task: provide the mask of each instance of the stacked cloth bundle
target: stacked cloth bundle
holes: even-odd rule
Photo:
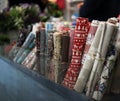
[[[22,63],[22,65],[26,66],[28,69],[33,69],[35,64],[36,64],[36,48],[35,46],[32,50],[24,60]]]
[[[98,101],[100,101],[103,97],[107,90],[116,93],[120,93],[120,90],[116,88],[120,88],[120,81],[115,79],[119,77],[120,65],[119,61],[120,53],[120,28],[118,25],[118,19],[114,18],[110,18],[105,22],[94,20],[90,23],[89,22],[87,18],[77,18],[76,22],[76,26],[72,27],[72,29],[70,23],[68,24],[63,23],[65,22],[46,22],[45,24],[45,28],[44,28],[42,23],[37,23],[33,25],[33,29],[26,38],[26,36],[24,36],[19,38],[20,46],[19,48],[15,46],[9,53],[14,62],[25,65],[28,68],[34,70],[40,74],[53,81],[61,84],[68,88],[73,89],[78,92],[83,93],[83,92],[88,96]],[[113,81],[115,82],[111,82],[111,80]]]
[[[45,58],[40,58],[40,54],[42,54],[43,57],[44,50],[45,44],[44,46],[45,41],[44,43],[45,37],[44,38],[45,34],[45,30],[43,29],[42,28],[42,24],[40,23],[36,23],[35,25],[34,23],[32,30],[27,37],[18,51],[16,55],[13,60],[14,62],[25,65],[26,67],[30,69],[33,69],[38,70],[36,71],[43,75],[45,72],[43,68],[44,68],[44,64],[46,63],[42,62],[46,60],[42,60]],[[42,69],[40,68],[43,67]],[[34,68],[35,67],[37,68]]]
[[[48,43],[46,49],[47,47],[47,55],[48,53],[47,57],[48,55],[47,62],[48,67],[49,65],[48,72],[48,78],[53,81],[57,83],[61,83],[65,74],[67,65],[68,64],[68,60],[69,46],[70,37],[67,31],[61,30],[62,29],[63,29],[64,26],[62,26],[62,28],[60,28],[60,25],[59,27],[58,25],[57,30],[53,31],[49,31],[47,39],[48,39]],[[48,24],[50,24],[49,22]]]
[[[21,47],[14,58],[13,61],[20,64],[23,62],[26,57],[35,46],[35,40],[34,42],[35,37],[35,33],[34,32],[30,32],[30,33]]]
[[[22,63],[24,60],[32,50],[35,46],[35,43],[36,33],[38,29],[39,25],[38,23],[37,23],[33,25],[32,30],[27,37],[18,51],[16,55],[13,60],[13,61],[17,63],[22,64]]]
[[[76,82],[80,69],[82,55],[84,48],[84,47],[86,40],[90,25],[88,21],[88,19],[84,18],[78,18],[76,21],[75,33],[73,41],[72,57],[70,65],[68,68],[67,72],[63,81],[62,84],[67,87],[71,89],[73,89],[74,86]]]
[[[32,27],[36,27],[33,29],[36,29],[35,34],[36,37],[35,38],[34,43],[35,41],[35,46],[31,51],[26,57],[22,63],[24,65],[28,68],[31,69],[35,70],[35,71],[44,76],[45,76],[45,29],[43,28],[43,24],[41,23],[37,23]]]
[[[12,61],[23,44],[26,39],[27,35],[28,35],[29,31],[28,29],[23,29],[18,32],[20,33],[16,33],[20,35],[18,36],[16,44],[13,46],[8,55],[8,56]]]
[[[92,42],[87,54],[81,70],[77,79],[77,81],[74,87],[74,88],[76,91],[81,93],[85,91],[86,95],[97,100],[101,100],[102,96],[103,95],[105,91],[102,87],[105,88],[106,86],[106,79],[104,79],[109,73],[107,72],[110,72],[111,68],[113,68],[115,60],[116,60],[117,54],[116,49],[117,48],[113,47],[115,43],[114,42],[116,34],[117,27],[118,27],[116,23],[117,23],[117,19],[113,18],[115,19],[110,19],[106,22],[99,22],[99,24]],[[111,62],[112,60],[113,64],[111,66]],[[109,50],[110,52],[110,53],[108,52]],[[100,78],[101,75],[101,80]],[[98,86],[99,84],[99,88]]]

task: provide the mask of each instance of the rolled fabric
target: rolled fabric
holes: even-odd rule
[[[45,29],[41,28],[40,31],[40,70],[41,68],[40,72],[41,70],[41,75],[45,76],[45,43],[46,39],[45,34]]]
[[[53,77],[49,75],[52,75],[51,71],[52,72],[52,68],[50,68],[52,64],[51,63],[52,63],[51,61],[52,61],[52,57],[53,57],[54,44],[53,44],[53,33],[54,33],[54,31],[48,31],[46,30],[45,36],[46,35],[46,40],[45,40],[46,42],[45,42],[45,45],[46,47],[45,47],[45,76],[50,79],[50,77]],[[51,78],[51,79],[53,79]]]
[[[54,46],[53,58],[54,62],[55,74],[55,81],[56,83],[59,82],[59,72],[61,60],[61,43],[62,33],[60,32],[56,32],[53,34]]]
[[[17,53],[20,49],[22,47],[19,47],[15,44],[9,52],[8,56],[9,58],[9,59],[13,60],[15,57]]]
[[[37,65],[36,63],[33,67],[33,71],[37,72],[36,67],[37,69]]]
[[[68,62],[68,59],[69,47],[70,38],[68,33],[63,34],[65,33],[62,34],[61,43],[61,61],[64,62]]]
[[[106,64],[105,65],[103,69],[101,74],[100,79],[96,84],[95,89],[93,93],[92,98],[96,100],[97,101],[101,101],[102,98],[106,91],[108,85],[108,81],[110,78],[110,74],[111,74],[113,69],[114,69],[115,62],[118,54],[117,53],[117,52],[114,47],[115,46],[111,47],[110,53],[108,57],[107,58]]]
[[[24,49],[23,53],[21,55],[17,60],[16,63],[17,63],[21,64],[30,52],[35,46],[35,42],[34,41],[30,43],[28,47]]]
[[[36,69],[38,73],[42,74],[41,73],[41,69],[40,62],[40,38],[41,40],[40,36],[41,38],[40,34],[40,30],[39,29],[36,33],[36,60],[37,64],[36,62],[37,66]]]
[[[112,76],[111,81],[112,79],[110,87],[110,92],[112,92],[114,94],[120,94],[120,78],[119,80],[120,76],[120,54],[119,52],[118,57],[116,63],[114,69],[115,67],[115,69]]]
[[[28,30],[23,28],[19,33],[18,40],[17,38],[17,43],[16,43],[18,47],[21,47],[25,41],[28,34]]]
[[[86,94],[88,96],[92,97],[93,93],[96,83],[98,80],[100,76],[103,69],[103,65],[105,61],[106,56],[108,49],[109,44],[113,35],[115,35],[115,33],[114,33],[117,27],[116,25],[108,22],[106,22],[103,30],[104,30],[102,34],[101,32],[100,42],[98,46],[97,54],[96,55],[94,64],[92,69],[88,83],[88,88]]]
[[[88,79],[90,75],[90,73],[92,69],[94,62],[98,47],[100,40],[101,34],[103,30],[102,31],[104,24],[105,23],[101,22],[100,23],[95,34],[95,36],[92,42],[87,55],[82,68],[77,79],[76,83],[74,87],[75,91],[82,93],[83,92]]]
[[[36,63],[36,55],[34,55],[31,60],[26,66],[27,67],[30,69],[37,68],[37,67],[33,67],[36,65],[37,66]]]
[[[61,62],[63,63],[60,63],[60,67],[58,76],[59,78],[58,83],[61,84],[62,84],[62,80],[63,81],[66,74],[67,68],[68,70],[69,63],[65,62]]]
[[[15,63],[17,60],[21,55],[24,51],[24,50],[28,48],[29,44],[33,41],[34,41],[35,37],[35,33],[31,32],[30,33],[23,44],[19,51],[17,53],[14,59],[13,60]]]
[[[119,33],[119,29],[118,27],[114,33],[113,32],[112,38],[109,45],[108,49],[107,56],[103,69],[101,75],[97,81],[96,85],[95,86],[94,92],[93,93],[92,98],[98,101],[102,100],[102,98],[105,93],[109,93],[111,83],[112,79],[111,80],[112,76],[112,75],[114,71],[115,67],[115,63],[118,56],[118,52],[120,51],[119,48],[120,46],[118,46],[116,45],[120,43],[119,42],[115,40],[118,39]],[[108,22],[118,25],[118,19],[114,18],[110,18],[109,17]]]
[[[86,39],[89,29],[89,24],[88,19],[84,18],[78,18],[76,21],[75,33],[74,38],[73,48],[72,51],[73,51],[72,53],[72,57],[71,61],[70,66],[69,66],[64,79],[62,84],[67,87],[71,89],[73,89],[73,88],[75,84],[80,70],[81,60],[82,55],[84,48],[84,44],[85,46]]]
[[[50,79],[51,75],[50,77],[50,73],[52,76],[51,71],[53,70],[50,70],[50,65],[52,64],[50,64],[52,60],[51,61],[53,54],[53,47],[54,49],[53,42],[53,34],[54,32],[53,27],[53,23],[49,22],[46,22],[45,25],[45,38],[46,36],[45,45],[45,76]]]
[[[28,32],[26,29],[22,29],[18,34],[20,35],[18,36],[16,45],[14,45],[12,49],[10,51],[8,55],[11,60],[13,60],[15,57],[17,53],[23,44],[27,36]]]
[[[52,81],[55,81],[55,68],[54,59],[47,58],[50,60],[46,60],[50,62],[51,63],[47,64],[49,66],[47,76],[48,79]],[[47,61],[47,63],[48,63],[48,62]]]
[[[35,63],[31,63],[32,60],[36,54],[36,48],[35,46],[32,50],[24,60],[22,63],[23,65],[30,69],[32,69],[34,64]]]
[[[72,54],[73,42],[75,31],[75,29],[70,29],[70,38],[69,51],[69,57],[68,58],[70,63],[72,56]]]
[[[118,53],[118,56],[115,64],[115,68],[114,66],[115,70],[113,72],[112,79],[111,80],[110,91],[115,94],[120,94],[120,78],[119,80],[120,76],[120,25],[119,27],[116,40],[115,46]],[[119,23],[120,23],[120,22],[119,21]]]
[[[27,37],[24,42],[22,46],[16,55],[16,56],[13,61],[16,62],[21,55],[24,51],[26,49],[30,46],[28,45],[33,42],[36,36],[36,32],[39,28],[39,24],[37,23],[33,25],[32,30]]]
[[[61,58],[60,67],[58,71],[59,72],[58,75],[58,83],[60,83],[61,84],[64,78],[66,71],[68,67],[69,55],[68,57],[69,53],[69,49],[70,39],[69,32],[66,32],[62,34],[61,41]]]
[[[99,23],[99,21],[95,20],[93,20],[90,26],[90,31],[89,29],[88,35],[86,41],[85,47],[82,58],[81,65],[81,69],[83,65],[86,58],[86,56],[88,52],[90,47],[93,40],[98,27]]]
[[[54,44],[53,44],[53,34],[54,32],[51,32],[51,31],[50,32],[46,32],[46,48],[45,48],[45,75],[46,75],[46,77],[50,77],[50,74],[53,75],[51,74],[52,68],[50,65],[51,64],[52,58],[53,57]],[[50,73],[50,74],[49,74]],[[49,75],[49,76],[48,76]],[[49,79],[50,79],[50,78]]]

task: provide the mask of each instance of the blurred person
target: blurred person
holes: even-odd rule
[[[79,14],[80,17],[84,17],[89,19],[89,21],[96,20],[103,21],[107,21],[108,18],[113,17],[117,17],[119,15],[120,11],[120,0],[84,0],[84,3],[81,7],[80,5]]]

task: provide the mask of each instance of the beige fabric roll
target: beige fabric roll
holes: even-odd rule
[[[60,32],[55,32],[53,36],[54,44],[54,49],[53,58],[54,62],[55,74],[55,81],[56,83],[59,82],[59,72],[61,60],[61,41],[62,33]]]
[[[94,99],[98,101],[100,101],[102,98],[105,92],[108,85],[108,80],[110,79],[110,75],[113,69],[114,69],[114,65],[117,57],[117,53],[114,54],[116,55],[112,55],[107,58],[107,60],[106,65],[105,65],[101,75],[100,77],[100,81],[99,79],[97,86],[96,84],[97,88],[98,86],[97,90],[94,91],[92,97]]]
[[[90,47],[95,35],[97,29],[99,24],[99,21],[95,20],[93,20],[91,24],[90,29],[88,33],[88,36],[87,37],[85,46],[82,58],[81,65],[81,69],[83,65],[86,58],[86,56],[88,52]]]
[[[101,21],[98,27],[93,41],[92,42],[91,46],[89,50],[84,63],[80,73],[79,74],[77,81],[74,87],[74,89],[78,92],[83,92],[84,89],[88,79],[90,75],[91,70],[94,63],[95,57],[97,52],[98,46],[98,45],[100,41],[101,34],[103,30],[102,29],[104,25],[103,21],[102,23]]]
[[[107,22],[103,24],[105,24],[103,31],[103,33],[101,33],[100,42],[98,46],[97,55],[96,55],[94,64],[92,69],[88,83],[88,87],[86,95],[91,97],[93,94],[93,90],[94,92],[95,85],[100,76],[103,69],[103,65],[105,61],[106,53],[107,53],[109,44],[113,34],[114,34],[116,27],[115,25]]]

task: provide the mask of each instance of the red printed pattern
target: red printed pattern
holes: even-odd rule
[[[87,18],[78,18],[76,21],[75,33],[74,37],[73,41],[74,39],[73,43],[72,56],[71,62],[66,74],[64,79],[62,83],[63,83],[63,85],[71,89],[73,89],[74,86],[76,82],[80,69],[80,68],[82,57],[83,52],[85,43],[86,43],[86,38],[89,30],[90,24],[91,23],[89,23]]]

